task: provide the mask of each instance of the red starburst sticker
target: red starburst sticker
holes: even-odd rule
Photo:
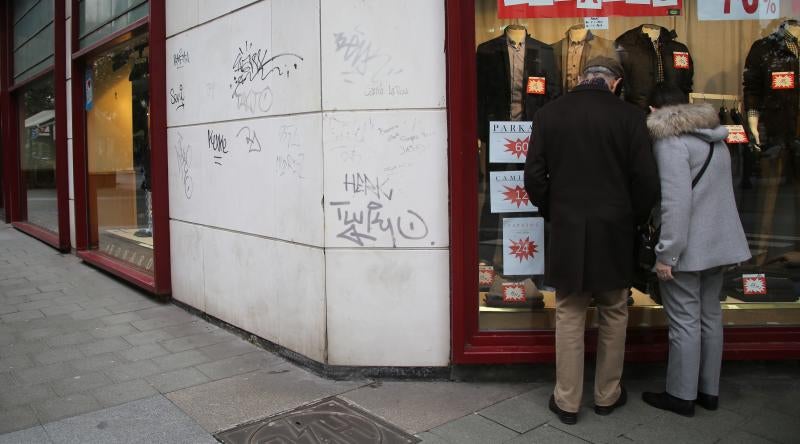
[[[729,132],[728,136],[725,140],[726,143],[733,144],[749,143],[749,139],[744,128],[742,125],[725,125]]]
[[[525,302],[525,289],[523,283],[511,283],[507,282],[502,284],[502,300],[505,302]]]
[[[495,276],[495,272],[492,266],[488,265],[479,265],[479,285],[484,287],[489,286],[492,284]]]
[[[527,193],[524,188],[518,185],[514,186],[513,188],[505,185],[502,186],[507,190],[503,192],[504,197],[505,196],[504,200],[509,201],[513,204],[516,204],[517,208],[529,205],[529,198]]]
[[[795,77],[796,77],[794,72],[771,72],[771,89],[779,90],[786,89],[795,89]]]
[[[505,145],[506,149],[505,151],[516,157],[520,159],[527,156],[529,143],[529,136],[524,139],[517,138],[517,140],[505,139],[507,143]]]
[[[521,263],[524,260],[532,259],[538,251],[538,245],[528,237],[517,241],[511,240],[510,250],[510,254],[518,258]]]
[[[675,69],[689,69],[690,65],[690,58],[688,52],[673,52],[673,60]]]
[[[743,274],[742,279],[743,293],[746,295],[767,295],[767,284],[766,279],[764,274]]]
[[[528,77],[527,87],[526,90],[528,94],[544,95],[546,91],[546,82],[545,77]]]

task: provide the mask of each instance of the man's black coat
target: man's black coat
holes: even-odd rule
[[[624,96],[627,101],[637,105],[646,110],[648,105],[649,97],[656,84],[658,68],[658,60],[650,37],[643,33],[643,25],[624,33],[615,40],[615,46],[625,72],[624,81]],[[688,65],[677,65],[682,67],[676,67],[675,58],[675,53],[689,53],[688,47],[684,44],[675,40],[676,33],[662,27],[658,41],[661,45],[661,59],[664,72],[664,82],[678,87],[687,95],[692,92],[694,65],[690,55],[688,61]]]
[[[781,30],[753,43],[746,59],[743,80],[744,105],[747,110],[753,109],[759,111],[760,116],[759,121],[763,123],[766,133],[763,137],[763,142],[779,143],[790,140],[798,135],[798,105],[800,98],[800,84],[798,57],[793,54],[787,45]],[[772,83],[772,73],[781,73],[790,71],[794,76],[795,87],[790,89],[774,89]]]
[[[533,122],[532,142],[525,167],[525,186],[531,200],[550,223],[549,245],[547,249],[545,282],[563,293],[582,291],[603,291],[630,287],[634,265],[634,248],[635,226],[646,218],[659,195],[659,180],[644,113],[634,106],[619,99],[603,85],[580,85],[572,91],[548,104],[536,113]]]
[[[507,39],[504,33],[503,35],[482,43],[478,46],[476,57],[477,71],[478,133],[480,140],[488,142],[489,121],[510,121],[510,88],[511,78]],[[561,93],[560,80],[552,48],[545,44],[528,36],[525,43],[525,64],[522,81],[524,107],[521,120],[530,121],[535,112],[544,104]],[[545,77],[546,83],[545,94],[527,94],[525,88],[529,77]]]

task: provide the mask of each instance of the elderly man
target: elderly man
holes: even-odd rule
[[[556,288],[556,385],[548,406],[564,424],[576,424],[583,390],[584,330],[587,309],[592,297],[597,303],[599,327],[594,392],[595,414],[606,415],[626,402],[627,395],[621,383],[627,322],[627,299],[634,269],[634,242],[636,225],[646,219],[659,194],[659,181],[643,111],[619,99],[614,93],[622,81],[623,69],[615,59],[597,56],[585,65],[579,84],[573,90],[539,110],[533,118],[532,146],[525,167],[525,187],[532,201],[550,224],[545,283]]]

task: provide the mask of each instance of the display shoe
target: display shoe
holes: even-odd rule
[[[700,392],[698,392],[695,402],[698,406],[699,405],[705,409],[713,411],[718,409],[718,404],[719,398],[718,396],[710,395]]]
[[[555,401],[554,395],[551,395],[549,402],[549,409],[556,414],[561,422],[568,425],[573,425],[577,423],[577,413],[568,412],[563,410],[559,408]]]
[[[656,408],[673,412],[686,417],[693,417],[695,413],[694,405],[694,401],[684,400],[673,396],[666,392],[657,393],[649,392],[643,392],[642,397],[644,402]]]
[[[611,405],[607,406],[603,406],[595,405],[594,408],[595,413],[599,415],[604,416],[611,414],[615,409],[622,406],[626,404],[627,400],[627,392],[624,386],[620,386],[621,392],[616,402]]]

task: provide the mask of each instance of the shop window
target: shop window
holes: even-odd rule
[[[89,235],[90,247],[127,265],[151,274],[153,270],[153,243],[150,156],[148,41],[146,35],[142,35],[87,61],[85,98],[88,175]]]
[[[692,101],[711,103],[731,132],[728,141],[737,204],[753,257],[748,263],[727,267],[721,298],[726,325],[800,325],[800,103],[797,38],[800,34],[795,1],[752,2],[748,1],[702,2],[693,0],[637,1],[558,1],[476,0],[475,22],[477,81],[477,167],[479,222],[477,263],[479,326],[481,330],[527,330],[554,328],[554,291],[543,280],[548,250],[547,238],[549,227],[528,199],[523,187],[523,170],[534,113],[574,87],[583,62],[592,55],[606,55],[620,59],[627,71],[625,87],[621,99],[646,109],[648,92],[658,80],[674,84],[683,90]],[[667,322],[658,300],[634,289],[629,300],[631,326],[664,326]]]
[[[53,232],[58,233],[58,210],[56,188],[56,147],[54,130],[55,122],[55,105],[53,76],[47,76],[27,86],[17,96],[19,123],[21,190],[27,208],[27,221]]]
[[[16,0],[13,5],[14,17],[12,45],[13,55],[13,77],[14,83],[19,83],[43,71],[54,64],[54,27],[53,23],[54,11],[54,0],[35,2]]]

